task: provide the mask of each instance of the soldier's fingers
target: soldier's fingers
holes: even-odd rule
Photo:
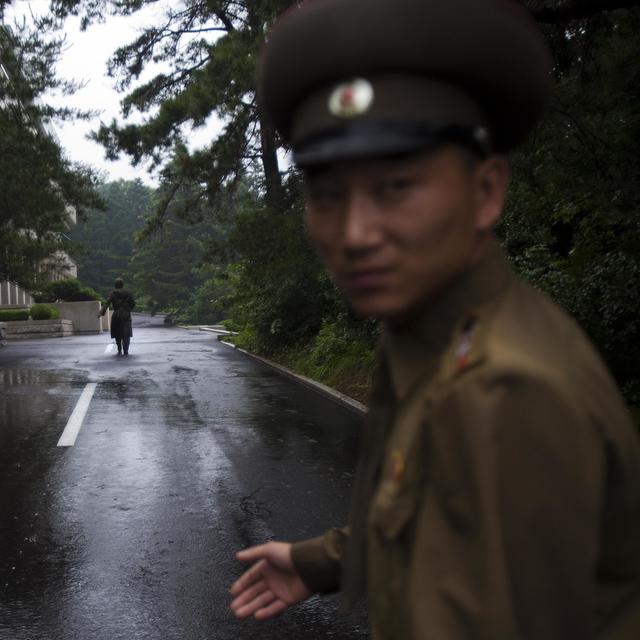
[[[267,543],[244,549],[236,553],[236,558],[241,561],[246,562],[250,562],[258,560],[267,556],[270,543]]]
[[[257,597],[253,599],[248,603],[233,610],[237,618],[245,618],[255,614],[273,603],[276,598],[275,594],[271,590],[267,590]]]
[[[269,605],[258,610],[255,614],[255,618],[258,620],[265,620],[269,618],[273,617],[279,614],[286,609],[288,605],[283,601],[277,598],[274,602]]]
[[[263,593],[268,590],[268,586],[264,580],[262,580],[240,592],[234,599],[231,604],[231,608],[235,610],[253,600]]]
[[[266,560],[261,560],[241,575],[232,586],[230,590],[231,595],[234,596],[250,586],[255,582],[263,578],[263,570],[266,563]]]

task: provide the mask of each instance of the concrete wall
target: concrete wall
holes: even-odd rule
[[[101,305],[99,301],[88,301],[86,302],[71,302],[55,303],[52,305],[59,309],[61,319],[71,320],[73,324],[74,333],[97,333],[109,330],[109,326],[111,311],[108,310],[104,317],[97,318],[100,311]]]
[[[6,338],[10,340],[33,339],[55,337],[65,337],[73,335],[73,326],[70,320],[56,319],[58,320],[22,321],[8,321],[5,323],[6,327]]]

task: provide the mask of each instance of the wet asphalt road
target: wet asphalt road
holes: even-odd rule
[[[230,613],[227,590],[242,568],[233,558],[234,550],[272,538],[298,541],[345,521],[360,417],[218,342],[214,334],[163,327],[160,321],[136,317],[129,358],[107,353],[108,334],[10,343],[0,349],[0,640],[179,640],[368,638],[362,608],[347,618],[336,616],[337,599],[316,597],[270,622],[236,621]],[[56,446],[86,384],[98,384],[74,447]]]

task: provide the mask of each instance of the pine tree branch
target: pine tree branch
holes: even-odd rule
[[[191,29],[165,29],[163,33],[163,38],[167,34],[172,37],[178,36],[178,37],[184,34],[198,34],[212,32],[228,32],[228,27],[201,27],[203,28]]]
[[[236,31],[232,21],[224,12],[220,11],[215,11],[215,15],[218,19],[224,26],[227,32],[232,33],[230,32]]]

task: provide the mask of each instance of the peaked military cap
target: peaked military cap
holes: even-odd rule
[[[523,141],[541,115],[551,90],[551,57],[544,40],[532,17],[514,0],[308,0],[284,13],[270,32],[259,64],[258,95],[261,108],[293,150],[295,162],[304,165],[348,158],[410,152],[444,142],[462,143],[484,154],[507,151]]]

